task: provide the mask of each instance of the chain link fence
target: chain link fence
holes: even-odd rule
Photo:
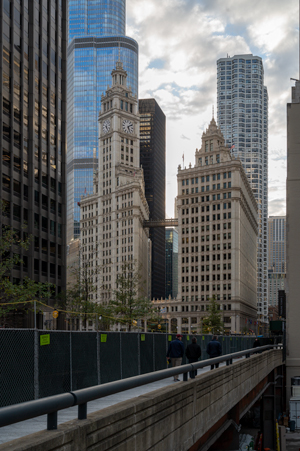
[[[169,343],[176,335],[157,333],[143,333],[60,331],[47,331],[23,329],[1,329],[0,334],[0,407],[6,406],[105,383],[167,368],[166,354]],[[219,337],[223,355],[251,348],[253,347],[254,337],[227,337]],[[209,358],[206,352],[207,343],[212,339],[211,335],[199,335],[196,339],[202,350],[201,361]],[[185,348],[191,340],[191,336],[185,335],[183,341]],[[260,338],[261,345],[270,344],[270,339]],[[275,337],[275,343],[281,342],[282,337]],[[187,362],[184,356],[183,364]]]

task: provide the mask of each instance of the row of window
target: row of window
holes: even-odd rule
[[[221,220],[221,214],[214,214],[211,216],[211,220],[213,221],[217,221]],[[223,220],[230,219],[231,219],[231,212],[227,212],[229,213],[223,213]],[[182,234],[187,233],[189,233],[189,228],[182,228]],[[205,217],[203,216],[201,216],[201,222],[205,222]],[[210,217],[208,214],[206,217],[206,221],[210,221]],[[213,228],[213,230],[220,230],[220,227],[216,227],[218,228]],[[226,223],[223,226],[223,229],[227,229]],[[198,217],[196,217],[196,221],[194,222],[198,223]],[[185,219],[187,219],[186,224],[188,224],[188,218]],[[194,223],[193,219],[195,218],[192,218],[192,223]],[[184,221],[181,223],[184,224]],[[232,226],[228,227],[228,228],[232,228],[230,227]]]
[[[127,155],[126,154],[124,158],[124,154],[121,154],[121,160],[127,161],[128,163],[129,159],[129,156]],[[133,157],[130,157],[130,162],[133,163]]]
[[[124,152],[124,145],[121,145],[121,152]],[[126,153],[129,153],[129,148],[130,147],[126,146]],[[131,154],[133,154],[133,148],[131,148],[130,151]]]
[[[182,195],[185,195],[192,194],[200,192],[197,186],[196,188],[191,188],[191,190],[187,189],[182,189]],[[202,193],[206,191],[206,192],[210,191],[210,185],[205,185],[207,186],[201,186],[201,191]],[[220,190],[221,188],[221,184],[213,184],[211,189],[214,191],[215,190]],[[223,184],[223,189],[226,188],[231,188],[231,182],[226,183]],[[226,198],[227,195],[226,192],[223,196],[223,198]],[[198,198],[195,198],[195,201],[198,202]],[[220,199],[220,194],[219,197],[216,199]],[[231,193],[230,195],[227,197],[231,197]],[[216,198],[212,199],[215,200]],[[194,203],[193,200],[192,203]]]
[[[202,272],[217,271],[221,271],[221,266],[223,269],[223,271],[231,270],[231,263],[223,263],[223,267],[219,262],[218,264],[214,264],[210,266],[209,264],[203,265],[200,266],[202,267],[194,266],[190,266],[191,272],[198,272],[198,271]],[[195,262],[193,261],[198,262],[198,256],[191,256],[191,262],[193,263]],[[189,272],[189,267],[185,267],[185,271],[186,273]]]
[[[221,255],[223,256],[223,260],[230,260],[231,258],[231,253],[226,254],[226,253],[222,254],[215,254],[209,255],[211,254],[205,255],[201,255],[201,262],[207,261],[207,262],[211,260],[214,261],[218,260],[219,262],[221,259]],[[195,256],[195,261],[198,262],[198,256]],[[184,267],[182,267],[182,272],[184,272]],[[186,267],[186,272],[188,272],[188,267]],[[228,247],[228,249],[231,249],[231,247]]]
[[[188,301],[195,302],[193,301],[198,302],[199,300],[199,295],[194,295],[190,296],[182,296],[182,299],[181,297],[182,302],[190,302]],[[223,301],[230,300],[231,300],[231,294],[223,294],[222,299]],[[201,295],[201,301],[209,301],[210,299],[210,295]],[[219,300],[220,302],[221,298],[220,294],[216,294],[215,297],[218,302]],[[229,304],[227,309],[230,310],[231,310],[231,304]],[[226,310],[224,303],[223,305],[223,310]],[[220,310],[220,306],[221,305],[217,306],[218,310]]]
[[[209,286],[211,285],[201,285],[201,290],[200,289],[199,290],[200,286],[196,285],[192,285],[191,287],[187,286],[182,286],[182,293],[187,293],[189,292],[189,288],[191,288],[190,292],[195,292],[202,291],[200,292],[209,291],[221,291],[222,288],[223,290],[224,291],[230,291],[231,289],[231,283],[227,284],[223,284],[221,288],[221,286],[220,284]]]
[[[181,311],[183,312],[187,312],[192,311],[190,312],[199,311],[209,311],[209,304],[205,305],[190,305],[192,306],[187,305],[183,305]],[[231,321],[231,317],[224,317],[224,322],[226,323],[230,323]],[[191,322],[195,324],[199,321],[197,318],[191,318]],[[223,310],[226,310],[226,305],[223,305]],[[218,305],[216,309],[220,310],[220,305]],[[230,308],[227,309],[231,311],[231,304],[229,304]],[[170,307],[174,312],[174,306]],[[184,318],[183,317],[182,322],[182,326],[184,323],[183,322]],[[203,300],[201,295],[201,300],[204,301],[204,298]],[[186,318],[187,322],[185,324],[189,323],[187,319]],[[196,296],[197,298],[197,302],[198,300],[198,296]],[[193,322],[193,319],[197,320]],[[168,306],[167,308],[167,313],[168,311]],[[177,311],[177,306],[176,309],[175,311]]]
[[[207,274],[206,277],[203,275],[201,277],[201,282],[203,282],[206,280],[206,282],[213,281],[220,281],[221,279],[221,275],[219,274],[212,274],[214,275]],[[182,278],[182,283],[186,283],[191,282],[191,283],[198,282],[198,276],[191,276],[190,280],[189,281],[189,276],[184,277],[183,275]],[[231,273],[225,274],[227,273],[223,274],[223,280],[231,280]]]
[[[8,176],[3,174],[2,178],[2,182],[3,190],[10,193],[11,191],[11,184],[12,182],[13,193],[18,196],[20,196],[21,188],[20,182]],[[43,172],[42,179],[42,186],[46,188],[48,188],[48,177]],[[51,191],[56,194],[56,186],[55,179],[51,177],[50,180]],[[23,184],[24,188],[24,199],[28,201],[28,186]],[[62,186],[60,182],[58,182],[58,195],[61,196],[62,192],[61,193],[62,187]],[[38,174],[37,169],[35,169],[35,182],[39,184]]]
[[[229,209],[231,209],[231,202],[226,202],[222,204],[212,204],[212,211],[219,210],[221,210],[221,205],[223,205],[223,210]],[[207,205],[202,205],[201,210],[201,212],[208,211],[206,212],[210,211],[210,206],[209,204]],[[183,197],[182,201],[182,205],[187,205],[189,204],[189,200],[190,198],[186,198],[185,200]],[[191,202],[192,204],[194,203],[198,203],[198,197],[194,198],[191,198]],[[198,208],[197,206],[192,214],[197,213],[198,213]],[[215,194],[214,196],[214,200],[218,200],[218,196],[217,198]],[[220,201],[220,197],[219,195],[219,199]],[[193,207],[192,210],[194,209]]]
[[[213,181],[222,179],[221,178],[222,173],[218,173],[218,174],[209,175],[198,177],[200,178],[197,177],[189,179],[183,179],[182,182],[182,186],[188,186],[189,184],[193,185],[198,183],[199,179],[201,182],[202,183],[208,182],[211,180]],[[223,179],[231,178],[231,171],[223,173]]]
[[[198,158],[198,162],[201,167],[203,164],[207,165],[211,164],[220,163],[220,155],[218,154],[215,155],[212,155],[208,156],[210,157],[206,156],[203,161],[203,159],[202,157]]]
[[[220,251],[221,249],[221,244],[214,244],[210,247],[209,245],[204,246],[203,244],[201,247],[201,252]],[[223,250],[231,249],[231,242],[227,242],[229,243],[223,243]],[[190,261],[188,256],[186,257],[182,257],[182,263]],[[195,252],[198,252],[198,246],[195,247]],[[192,253],[194,252],[194,249],[193,248]],[[183,248],[182,248],[183,250],[185,249]]]

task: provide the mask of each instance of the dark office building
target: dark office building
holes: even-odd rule
[[[145,188],[146,196],[150,211],[150,219],[156,220],[165,218],[165,185],[166,141],[165,116],[158,104],[154,99],[143,99],[139,101],[140,125],[140,163],[144,171]],[[164,228],[150,228],[150,237],[152,241],[152,265],[151,298],[160,298],[165,296],[165,232]]]
[[[48,282],[55,285],[56,294],[65,289],[65,250],[66,246],[65,237],[66,206],[65,201],[66,106],[66,54],[67,32],[67,2],[61,0],[11,1],[5,0],[0,3],[3,7],[0,16],[1,20],[0,37],[1,41],[0,52],[2,52],[0,60],[1,105],[0,114],[3,131],[0,135],[0,183],[1,197],[5,208],[0,219],[2,225],[11,226],[23,239],[27,236],[31,237],[29,250],[22,250],[23,265],[14,268],[11,273],[11,280],[16,283],[27,277],[38,282]]]
[[[165,296],[167,300],[170,295],[172,299],[177,298],[178,290],[178,232],[176,228],[165,228],[166,240],[166,249],[165,253],[166,263],[166,292]]]

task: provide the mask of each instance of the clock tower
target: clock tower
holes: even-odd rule
[[[103,195],[109,195],[115,188],[115,184],[120,180],[117,175],[119,167],[128,171],[133,170],[134,173],[139,169],[140,163],[139,140],[139,124],[138,101],[135,95],[132,94],[131,88],[127,87],[127,73],[123,68],[122,61],[117,61],[116,68],[112,72],[112,85],[101,98],[101,111],[99,115],[99,175],[100,189]],[[107,174],[107,168],[111,170]]]
[[[127,85],[127,73],[123,68],[122,61],[117,61],[116,67],[112,72],[112,84],[101,98],[101,111],[99,115],[99,153],[98,172],[94,178],[94,194],[83,198],[80,203],[82,212],[81,225],[81,234],[87,259],[92,257],[88,250],[91,246],[85,246],[86,240],[85,217],[91,203],[97,204],[97,217],[93,225],[97,251],[97,284],[96,301],[107,304],[112,299],[117,288],[117,277],[122,271],[122,264],[129,262],[134,264],[134,269],[139,272],[142,281],[141,290],[137,295],[150,297],[150,280],[149,275],[151,243],[149,239],[148,230],[143,228],[143,222],[149,218],[149,208],[146,200],[143,170],[140,166],[139,131],[140,120],[138,110],[138,100]]]

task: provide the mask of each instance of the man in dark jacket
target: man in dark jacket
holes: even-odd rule
[[[220,356],[222,353],[222,349],[221,345],[218,340],[218,337],[215,335],[213,335],[212,340],[208,343],[206,351],[208,354],[210,358],[212,358]],[[219,363],[214,364],[212,365],[211,366],[211,370],[214,369],[214,366],[217,368],[219,367]]]
[[[256,338],[253,345],[253,348],[260,347],[261,346],[260,341],[258,338]],[[258,353],[259,353],[259,351],[255,352]]]
[[[185,354],[189,361],[189,363],[193,363],[198,361],[198,360],[201,356],[201,349],[199,345],[197,343],[197,339],[194,335],[192,338],[192,343],[191,343],[187,346]],[[197,370],[194,370],[194,376],[198,375],[197,374]],[[190,376],[191,378],[193,377],[192,372],[190,372]]]
[[[176,338],[176,339],[170,342],[167,354],[167,360],[171,359],[172,367],[180,366],[182,362],[182,358],[184,354],[184,346],[181,340],[182,340],[182,335],[177,333]],[[180,380],[178,375],[174,375],[174,381],[178,381]]]
[[[261,346],[260,341],[258,338],[256,338],[253,345],[253,348],[260,347]]]

